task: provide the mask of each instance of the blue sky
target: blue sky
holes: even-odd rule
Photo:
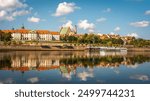
[[[107,34],[110,33],[116,33],[124,36],[127,35],[148,39],[150,39],[150,0],[0,0],[0,29],[12,29],[12,27],[16,28],[17,29],[21,27],[23,23],[27,29],[44,29],[48,30],[57,31],[59,30],[61,26],[70,26],[72,29],[74,25],[77,25],[78,29],[78,33],[86,33],[91,32]]]

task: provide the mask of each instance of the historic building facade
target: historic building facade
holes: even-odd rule
[[[77,34],[77,27],[75,25],[75,27],[71,29],[70,27],[61,27],[60,31],[60,35],[73,35]]]
[[[13,33],[11,35],[13,40],[18,41],[59,41],[60,40],[60,36],[59,32],[57,32],[46,30],[30,30],[26,29],[23,27],[24,28],[13,30],[15,29],[11,30],[1,30],[5,33],[10,33],[8,32]]]

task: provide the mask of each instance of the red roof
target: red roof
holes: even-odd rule
[[[1,30],[5,33],[10,33],[8,32],[13,33],[20,33],[24,34],[29,33],[30,30],[24,29],[18,29],[16,30]]]
[[[14,30],[1,30],[5,33],[7,33],[11,32],[12,33],[16,31]]]
[[[59,66],[51,66],[50,69],[55,69],[59,68]]]
[[[49,32],[53,35],[59,35],[59,32]]]
[[[10,33],[8,32],[12,33],[16,33],[27,34],[30,33],[28,32],[32,30],[24,29],[17,29],[15,30],[1,30],[5,33]],[[38,33],[36,34],[46,34],[59,35],[59,32],[50,31],[48,30],[34,30]]]
[[[49,70],[49,68],[47,67],[38,67],[37,69],[38,71]]]
[[[39,34],[50,34],[50,31],[46,30],[37,30],[35,31]]]
[[[24,29],[19,29],[15,30],[16,33],[20,33],[24,34],[29,33],[30,30]]]
[[[29,71],[30,70],[29,67],[22,67],[18,68],[18,70],[24,72],[25,71]]]

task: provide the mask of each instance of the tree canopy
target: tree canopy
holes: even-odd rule
[[[12,37],[10,32],[8,33],[4,33],[4,32],[0,30],[0,41],[5,41],[6,42],[11,41]]]

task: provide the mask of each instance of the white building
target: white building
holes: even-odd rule
[[[19,33],[12,33],[12,36],[13,40],[19,40],[17,41],[21,40],[21,34]]]
[[[11,32],[9,33],[12,33],[12,39],[16,41],[59,41],[60,40],[60,36],[59,32],[54,32],[46,30],[30,30],[24,29],[24,26],[22,29],[12,30],[3,30],[3,32],[7,33]]]
[[[29,40],[37,40],[38,36],[35,30],[30,30],[32,31],[29,31],[27,35]]]
[[[60,40],[60,36],[59,32],[50,32],[52,36],[52,40],[56,40],[56,41]]]
[[[36,32],[38,36],[38,40],[41,41],[51,41],[52,39],[52,33],[51,35],[50,31],[46,30],[36,30]]]

